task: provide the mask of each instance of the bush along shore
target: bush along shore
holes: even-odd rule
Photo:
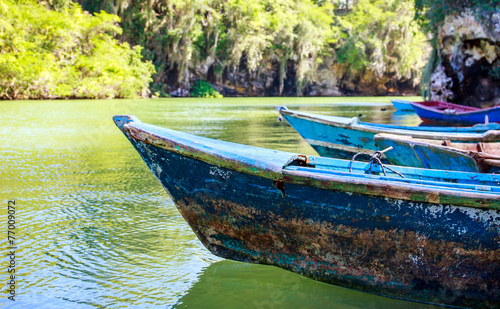
[[[118,24],[120,20],[118,16],[102,12],[92,15],[84,10],[76,3],[71,3],[65,8],[57,11],[31,0],[2,0],[0,4],[0,99],[45,99],[68,98],[132,98],[149,96],[149,85],[155,70],[151,61],[142,61],[141,46],[130,47],[128,43],[119,43],[114,37],[123,33]]]

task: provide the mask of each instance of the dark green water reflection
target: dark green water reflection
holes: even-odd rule
[[[7,274],[6,241],[3,236],[2,254],[0,307],[45,308],[235,308],[311,308],[315,307],[356,308],[394,306],[420,308],[425,305],[388,299],[320,283],[274,267],[245,264],[222,260],[212,255],[202,246],[176,209],[172,202],[127,140],[111,121],[114,114],[134,114],[144,122],[229,141],[308,154],[316,154],[287,123],[278,121],[273,105],[283,105],[313,112],[346,116],[360,116],[363,121],[387,123],[418,124],[420,120],[413,114],[395,114],[387,98],[240,98],[218,100],[196,99],[45,101],[0,102],[2,121],[0,128],[0,176],[1,228],[5,236],[7,228],[6,218],[7,200],[16,199],[16,218],[16,271],[18,276],[16,302],[8,301],[6,291]]]

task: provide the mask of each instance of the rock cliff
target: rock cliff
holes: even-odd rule
[[[429,87],[431,100],[438,100],[479,107],[487,107],[500,104],[500,11],[487,12],[466,10],[467,11],[446,17],[444,24],[439,31],[437,40],[438,46],[439,63],[432,74]]]
[[[416,77],[398,79],[393,76],[384,75],[379,77],[369,70],[355,74],[347,74],[345,66],[334,62],[329,58],[318,69],[315,81],[308,84],[303,88],[302,96],[368,96],[391,95],[420,95],[419,88],[420,79]],[[204,66],[193,70],[197,73],[190,75],[190,84],[199,79],[207,80],[215,89],[225,96],[296,96],[297,92],[295,80],[295,71],[292,63],[289,67],[284,82],[283,93],[279,93],[279,68],[277,64],[269,63],[266,69],[250,75],[246,70],[233,71],[226,68],[219,74],[214,74],[214,67],[218,64],[214,63],[210,66]],[[188,89],[175,88],[165,90],[173,96],[189,96]]]

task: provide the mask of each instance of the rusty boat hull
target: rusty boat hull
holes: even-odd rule
[[[381,295],[417,301],[467,307],[495,307],[500,305],[500,187],[489,175],[441,171],[436,171],[394,166],[405,178],[389,172],[385,176],[379,166],[368,169],[369,164],[335,159],[307,156],[214,140],[145,124],[132,116],[115,116],[114,120],[167,191],[182,215],[202,243],[215,255],[238,261],[271,264],[320,281]]]

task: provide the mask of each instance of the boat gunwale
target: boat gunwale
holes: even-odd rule
[[[454,103],[447,102],[435,100],[432,100],[428,101],[409,101],[411,105],[413,103],[421,105],[422,106],[436,110],[436,108],[440,108],[453,109],[455,108],[467,113],[475,111],[485,110],[478,107],[474,107],[462,105]],[[438,107],[435,107],[437,103]]]
[[[415,193],[415,184],[400,183],[396,180],[384,180],[381,184],[380,179],[357,177],[345,177],[346,183],[342,178],[327,177],[319,175],[317,179],[310,178],[317,173],[304,171],[296,171],[284,168],[291,162],[296,160],[307,162],[308,156],[300,155],[292,153],[233,143],[199,136],[143,123],[133,116],[123,123],[119,124],[116,118],[125,116],[115,116],[115,121],[120,129],[133,139],[189,157],[203,161],[217,166],[229,168],[237,171],[270,179],[274,181],[298,184],[303,184],[320,188],[337,190],[347,192],[356,192],[368,195],[381,196],[418,202],[429,202],[439,204],[453,204],[459,206],[468,206],[476,208],[500,210],[500,194],[490,193],[484,193],[479,190],[469,191],[446,190],[439,186],[419,187],[421,195],[418,199],[414,199],[415,194],[403,195],[399,192]],[[217,149],[217,145],[222,145],[226,148],[230,145],[243,146],[243,149],[253,149],[260,152],[265,152],[281,157],[275,162],[265,162],[261,164],[246,154],[229,153],[223,146]],[[165,134],[176,133],[177,141],[151,132],[152,129]],[[183,136],[193,138],[189,141],[182,142]],[[208,142],[210,145],[202,145],[198,142]]]
[[[410,201],[444,205],[450,205],[477,208],[487,210],[500,210],[500,197],[496,194],[480,193],[463,190],[449,190],[441,188],[436,189],[434,185],[420,185],[417,191],[414,185],[399,183],[395,184],[390,180],[384,180],[383,184],[376,184],[372,179],[359,179],[352,177],[345,177],[341,179],[332,175],[324,174],[317,174],[312,171],[292,170],[286,170],[284,179],[293,184],[307,185],[324,189],[336,190],[355,193]],[[364,190],[364,186],[369,187],[369,191]]]

